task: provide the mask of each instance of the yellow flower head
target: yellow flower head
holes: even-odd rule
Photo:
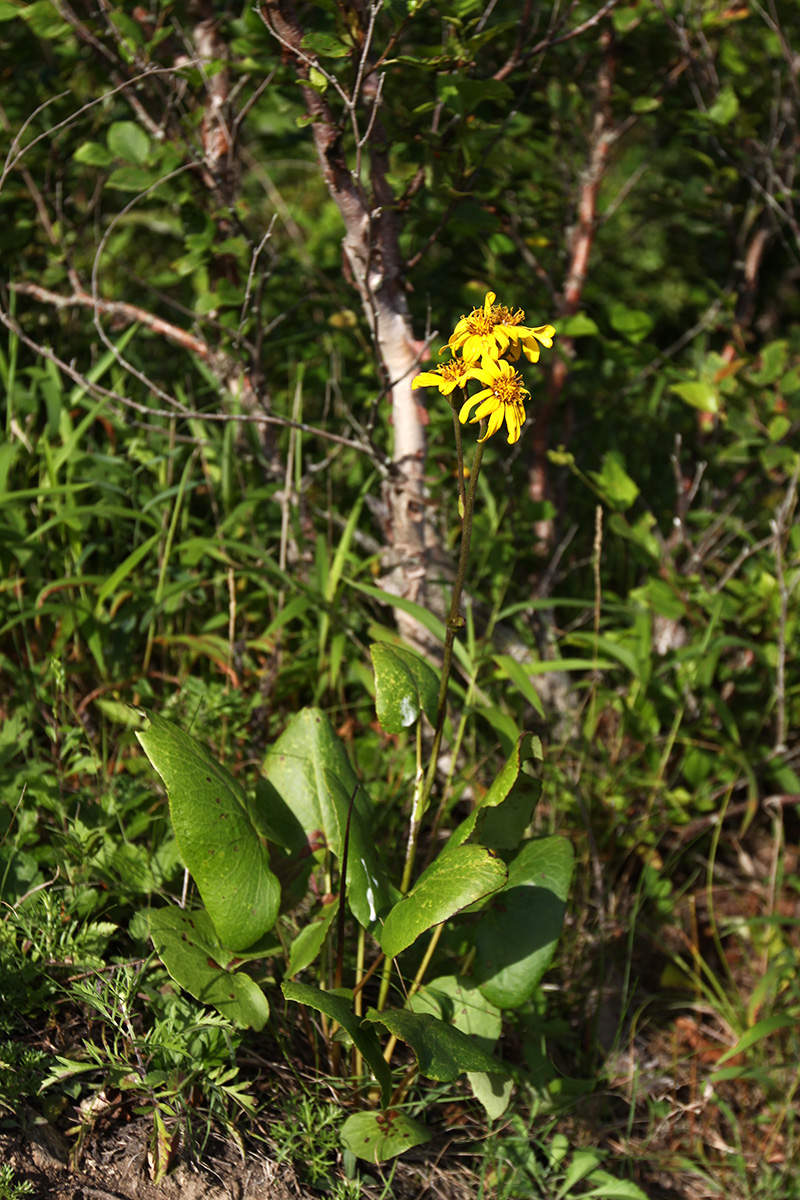
[[[455,358],[431,371],[425,371],[416,376],[412,382],[412,388],[436,386],[443,395],[449,395],[458,387],[463,387],[468,380],[481,378],[480,369],[476,360],[470,360],[459,358]]]
[[[483,441],[497,433],[505,420],[508,431],[507,443],[512,444],[519,439],[521,427],[525,420],[524,397],[531,395],[523,385],[522,376],[505,360],[499,360],[487,355],[483,359],[475,377],[486,385],[485,389],[468,398],[461,408],[459,416],[460,423],[476,423],[488,417],[488,426],[484,437],[478,440]],[[475,415],[469,416],[477,404]]]
[[[465,359],[473,360],[486,356],[497,359],[507,351],[510,358],[516,362],[522,351],[531,362],[537,362],[540,354],[537,342],[549,348],[553,345],[554,328],[549,325],[534,328],[522,325],[526,314],[520,309],[513,311],[503,305],[495,305],[496,293],[489,291],[486,295],[483,309],[475,309],[467,316],[463,316],[457,324],[448,345],[454,355],[460,350]]]

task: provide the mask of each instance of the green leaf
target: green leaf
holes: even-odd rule
[[[447,975],[438,977],[422,987],[408,1002],[407,1006],[412,1012],[421,1013],[428,1012],[451,1024],[483,1048],[487,1053],[491,1053],[501,1033],[502,1026],[500,1010],[484,997],[474,980],[466,976]]]
[[[305,33],[301,42],[302,49],[321,56],[337,58],[348,57],[352,52],[351,48],[334,35],[322,32]]]
[[[758,386],[766,386],[776,381],[784,372],[788,347],[788,343],[784,340],[777,340],[767,344],[761,352],[761,366],[749,375],[750,381]]]
[[[588,1200],[594,1198],[605,1200],[648,1200],[647,1194],[632,1181],[616,1179],[603,1170],[598,1169],[588,1177],[588,1181],[593,1184],[600,1179],[599,1184],[590,1190],[581,1193],[582,1200]]]
[[[306,80],[304,81],[305,85],[310,87],[318,93],[324,95],[329,85],[326,75],[317,67],[311,66]]]
[[[556,326],[557,335],[561,337],[599,336],[600,331],[595,322],[585,314],[578,313],[573,315],[558,319]]]
[[[730,85],[726,85],[721,90],[715,101],[709,110],[708,115],[712,121],[719,125],[727,125],[735,118],[739,110],[739,102],[735,91]]]
[[[395,957],[408,947],[424,932],[439,924],[476,901],[502,888],[507,876],[506,864],[483,846],[468,845],[457,847],[452,853],[441,855],[429,866],[414,886],[389,912],[380,935],[381,948],[388,957]]]
[[[509,862],[507,885],[491,901],[478,924],[475,941],[476,954],[474,972],[484,996],[501,1009],[519,1007],[532,995],[553,957],[562,926],[573,863],[573,847],[564,837],[554,836],[530,840]]]
[[[496,1072],[475,1072],[469,1071],[466,1076],[475,1097],[481,1104],[490,1120],[498,1120],[507,1109],[513,1089],[513,1081],[510,1076]]]
[[[100,144],[93,142],[85,142],[74,153],[73,160],[90,166],[105,167],[111,164],[114,160],[114,155]]]
[[[634,99],[631,105],[631,111],[640,114],[645,114],[656,111],[662,106],[664,98],[641,96]]]
[[[320,911],[309,918],[309,923],[303,927],[291,945],[287,974],[292,977],[308,966],[317,958],[333,921],[339,909],[339,900],[337,896],[333,901],[323,905]]]
[[[148,912],[148,923],[155,948],[171,977],[201,1003],[212,1006],[238,1025],[261,1031],[269,1017],[269,1007],[263,990],[244,972],[232,972],[225,969],[231,959],[231,953],[222,947],[207,912],[199,911],[190,912],[172,906]]]
[[[271,837],[297,854],[322,835],[326,846],[340,859],[351,796],[356,792],[351,823],[347,870],[348,898],[353,914],[362,926],[369,927],[394,903],[396,895],[381,866],[373,834],[373,812],[368,796],[360,787],[345,750],[326,715],[317,709],[306,708],[294,716],[281,736],[268,751],[263,764],[264,777],[258,791],[267,807],[266,822]]]
[[[758,1022],[744,1033],[737,1043],[722,1054],[716,1064],[720,1066],[729,1059],[748,1050],[759,1041],[780,1029],[797,1026],[797,1017],[786,1014],[775,1014]]]
[[[508,678],[522,695],[540,716],[546,716],[541,698],[531,682],[526,670],[526,665],[519,662],[511,655],[493,655],[493,660],[497,665],[500,671],[500,678]]]
[[[639,487],[626,472],[622,457],[617,451],[610,451],[603,456],[601,472],[587,471],[588,476],[594,481],[606,502],[617,511],[625,511],[632,505],[640,493]]]
[[[148,757],[166,785],[174,831],[184,861],[196,883],[221,942],[236,950],[246,949],[274,926],[280,899],[280,887],[270,867],[267,846],[255,824],[255,812],[239,783],[216,761],[204,745],[164,719],[145,711],[150,723],[148,730],[136,734]]]
[[[450,1081],[467,1071],[505,1073],[499,1063],[469,1037],[450,1024],[428,1013],[417,1013],[407,1010],[387,1009],[380,1012],[370,1008],[363,1021],[382,1024],[396,1037],[409,1045],[416,1056],[420,1072],[427,1077],[444,1082]]]
[[[623,304],[613,304],[610,311],[610,322],[613,328],[635,344],[641,341],[654,329],[654,322],[651,316],[644,311],[630,309]]]
[[[487,792],[470,815],[453,832],[439,856],[447,855],[472,837],[473,841],[493,850],[512,849],[518,846],[532,818],[534,809],[541,793],[541,783],[522,772],[523,763],[531,761],[542,761],[541,740],[526,731],[518,740],[514,750]]]
[[[122,191],[139,193],[144,192],[158,181],[158,175],[152,171],[137,167],[122,167],[111,172],[106,182],[106,186]]]
[[[150,142],[148,136],[139,125],[131,121],[119,121],[111,124],[106,139],[109,151],[118,158],[141,167],[146,161],[150,152]]]
[[[489,1053],[494,1049],[502,1027],[500,1011],[484,997],[473,980],[467,977],[450,975],[437,978],[421,988],[408,1003],[408,1007],[415,1013],[429,1012],[448,1022]],[[485,1109],[490,1120],[498,1119],[507,1108],[513,1085],[508,1074],[495,1071],[467,1072],[467,1077],[474,1094]]]
[[[421,1123],[397,1110],[379,1113],[370,1112],[352,1114],[340,1129],[343,1146],[358,1158],[378,1164],[396,1156],[413,1147],[429,1141],[431,1136]]]
[[[718,393],[709,383],[702,381],[692,382],[670,385],[670,390],[676,394],[687,403],[693,407],[705,412],[716,414],[720,409]]]
[[[348,1033],[356,1047],[370,1067],[381,1088],[383,1106],[387,1106],[392,1090],[391,1071],[383,1056],[380,1042],[374,1029],[364,1026],[362,1019],[352,1011],[352,992],[325,991],[300,983],[285,981],[280,985],[285,998],[315,1009],[335,1021]]]
[[[431,723],[435,722],[439,684],[436,672],[422,657],[404,647],[382,642],[370,646],[375,673],[377,718],[384,731],[389,734],[396,734],[415,723],[423,710]]]

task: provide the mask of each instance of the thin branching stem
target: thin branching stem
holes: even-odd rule
[[[460,602],[465,580],[471,540],[474,504],[484,446],[480,439],[477,444],[465,500],[459,561],[446,627],[441,678],[437,704],[437,716],[431,755],[421,795],[413,807],[406,860],[400,888],[402,894],[406,894],[410,887],[422,819],[428,806],[435,778],[446,717],[447,703],[447,694],[455,635],[463,623],[460,613]],[[485,435],[486,421],[480,425],[481,433]]]

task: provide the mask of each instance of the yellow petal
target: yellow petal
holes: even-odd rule
[[[419,374],[412,380],[412,389],[420,387],[435,386],[441,388],[444,381],[442,376],[436,372],[427,371]]]
[[[486,432],[483,438],[478,439],[480,442],[484,442],[496,433],[502,424],[503,418],[503,411],[501,405],[490,417]]]
[[[467,422],[472,408],[474,407],[475,401],[473,398],[469,398],[462,406],[459,412],[459,421],[463,424]]]
[[[489,291],[486,294],[484,306],[484,313],[488,316],[496,299],[496,293]]]
[[[501,412],[501,420],[503,406],[502,402],[491,392],[489,395],[477,409],[472,421],[478,421],[483,419],[498,410]]]
[[[552,325],[546,325],[535,328],[531,331],[536,338],[547,348],[551,348],[556,331]]]
[[[521,425],[525,418],[525,413],[522,407],[518,410],[516,406],[507,406],[506,411],[506,423],[508,430],[508,444],[514,444],[520,438]]]

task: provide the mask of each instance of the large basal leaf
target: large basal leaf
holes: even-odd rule
[[[170,976],[201,1003],[212,1006],[235,1023],[258,1031],[263,1028],[269,1016],[269,1006],[263,991],[247,974],[224,969],[231,958],[230,952],[220,945],[208,914],[202,911],[187,912],[174,906],[149,911],[148,922],[153,943]]]
[[[482,846],[466,845],[458,847],[448,855],[441,855],[430,865],[410,891],[389,912],[380,935],[381,948],[388,957],[395,957],[414,942],[425,931],[439,924],[476,901],[502,888],[507,878],[507,870],[504,862]]]
[[[518,1007],[531,996],[552,959],[561,930],[573,865],[573,848],[565,838],[553,836],[532,840],[525,844],[509,863],[507,885],[489,904],[481,917],[476,931],[474,973],[484,996],[501,1009]]]
[[[501,1033],[502,1024],[500,1010],[484,997],[474,980],[465,976],[448,975],[438,977],[422,987],[409,1001],[407,1006],[412,1012],[421,1013],[428,1012],[453,1025],[488,1053],[492,1052]]]
[[[524,763],[534,761],[541,762],[543,757],[540,739],[527,731],[519,738],[513,751],[487,792],[470,815],[453,831],[440,856],[447,855],[469,839],[493,850],[513,849],[518,846],[531,821],[535,807],[541,793],[541,782],[522,772]]]
[[[492,1052],[501,1033],[502,1024],[500,1011],[483,996],[474,980],[468,977],[451,975],[436,978],[421,988],[407,1004],[414,1013],[429,1012],[450,1023],[488,1053]],[[492,1120],[498,1119],[507,1108],[513,1085],[507,1073],[495,1071],[467,1072],[467,1077],[473,1092]]]
[[[347,1119],[341,1129],[341,1137],[344,1147],[359,1158],[376,1164],[392,1158],[415,1146],[429,1141],[431,1135],[421,1123],[397,1110],[389,1110],[382,1112],[367,1112],[354,1114]]]
[[[173,826],[182,857],[198,888],[221,942],[235,950],[246,949],[273,927],[280,901],[280,886],[270,867],[267,846],[257,827],[255,809],[239,783],[213,757],[203,744],[162,718],[148,712],[149,729],[136,735],[167,789]]]
[[[437,674],[427,662],[414,652],[401,646],[382,642],[373,644],[370,648],[375,673],[377,718],[384,731],[389,734],[396,734],[415,723],[424,711],[431,724],[435,722],[439,685]]]
[[[338,1023],[350,1036],[354,1044],[372,1070],[381,1088],[383,1106],[387,1106],[392,1090],[391,1071],[384,1058],[376,1032],[362,1023],[362,1019],[355,1014],[352,1007],[352,993],[341,991],[325,991],[300,983],[285,981],[280,985],[285,998],[317,1010]]]
[[[505,1074],[500,1063],[469,1037],[450,1024],[428,1013],[417,1013],[407,1010],[386,1009],[381,1012],[370,1008],[363,1021],[382,1024],[396,1037],[409,1045],[416,1056],[420,1072],[427,1077],[442,1081],[451,1081],[463,1072],[472,1071]]]
[[[267,824],[281,844],[298,853],[310,843],[321,840],[340,860],[351,798],[355,789],[347,867],[348,897],[353,914],[362,926],[369,927],[390,907],[396,896],[380,864],[372,830],[373,814],[369,798],[360,787],[344,748],[326,715],[319,710],[308,708],[295,715],[284,732],[269,750],[263,763],[262,800]]]
[[[347,867],[347,895],[350,908],[357,920],[363,927],[375,930],[379,915],[387,912],[399,895],[398,889],[389,881],[380,862],[372,829],[372,818],[368,798],[360,787],[356,793],[350,827]],[[326,770],[325,777],[332,803],[337,811],[342,830],[346,828],[347,814],[351,797],[337,777]]]

